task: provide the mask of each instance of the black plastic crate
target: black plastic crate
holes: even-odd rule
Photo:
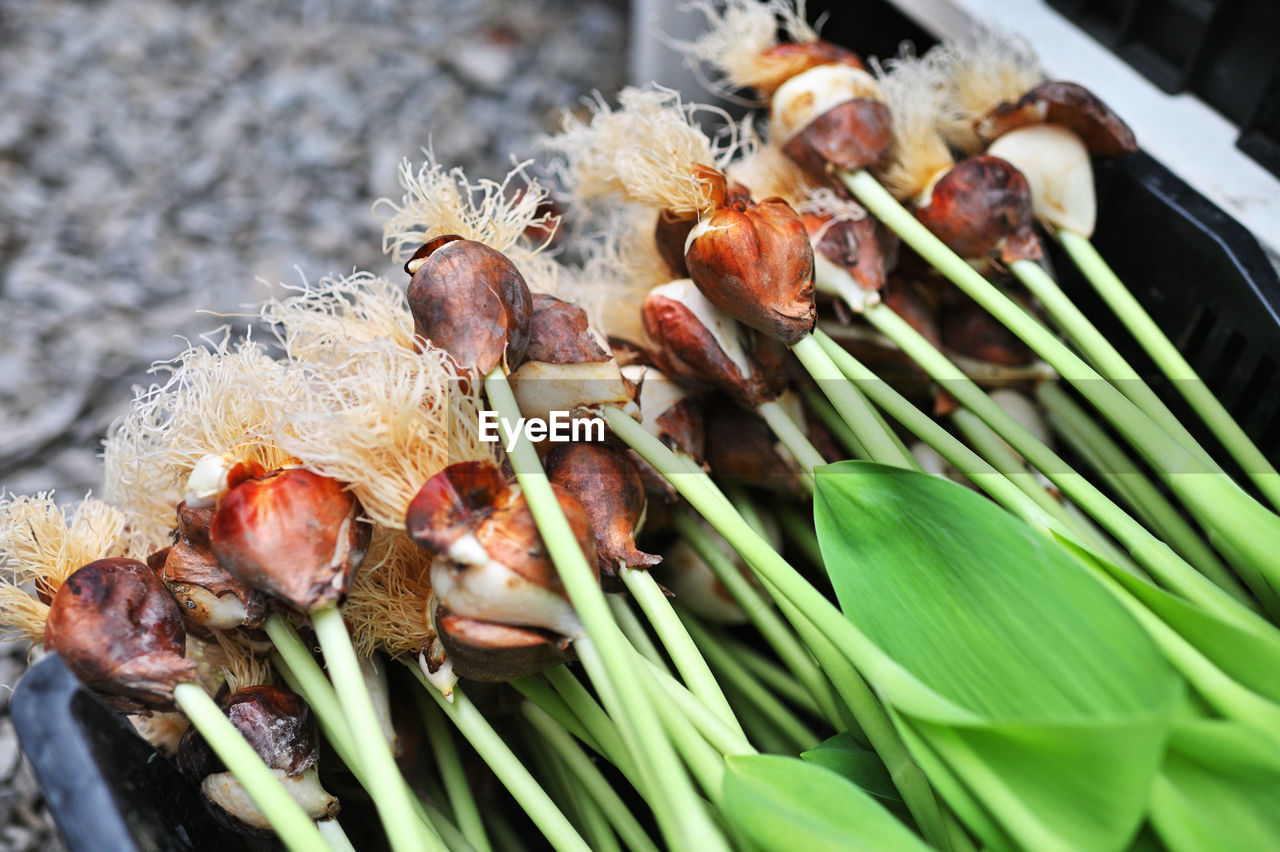
[[[1168,93],[1193,92],[1239,127],[1238,147],[1274,174],[1280,177],[1280,52],[1275,48],[1280,39],[1280,16],[1274,0],[1046,0],[1052,6]]]

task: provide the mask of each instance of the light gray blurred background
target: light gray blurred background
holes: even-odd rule
[[[68,502],[99,486],[99,445],[108,425],[129,404],[132,385],[148,383],[147,366],[225,321],[204,312],[239,313],[265,296],[264,284],[362,269],[393,273],[381,253],[372,200],[397,193],[396,164],[430,142],[441,163],[464,166],[472,177],[502,177],[514,156],[529,156],[535,136],[553,129],[560,111],[594,89],[613,93],[627,74],[626,0],[304,0],[270,3],[121,0],[101,4],[68,0],[0,0],[0,488],[19,494],[53,489]],[[58,848],[28,769],[22,767],[9,719],[0,718],[0,850]],[[25,648],[10,645],[0,655],[0,706],[25,665]]]

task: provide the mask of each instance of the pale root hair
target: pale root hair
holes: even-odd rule
[[[749,189],[753,199],[759,201],[772,197],[778,197],[794,204],[812,195],[821,185],[810,177],[788,156],[777,145],[769,144],[760,137],[749,115],[738,126],[738,135],[741,140],[738,155],[726,168],[725,173],[730,180],[741,184]]]
[[[216,669],[219,679],[227,684],[230,691],[234,692],[249,686],[270,685],[274,679],[274,672],[268,660],[258,657],[245,645],[230,638],[219,631],[212,631],[213,641],[203,644],[203,661]]]
[[[464,378],[445,350],[425,345],[420,353],[385,336],[336,348],[331,359],[323,363],[297,362],[310,378],[303,392],[276,420],[274,438],[280,446],[310,469],[347,484],[375,525],[403,530],[406,507],[424,482],[447,465],[461,460],[492,459],[491,445],[479,441],[478,404],[474,390],[464,393],[458,382]]]
[[[641,310],[645,298],[652,288],[671,279],[672,274],[658,253],[654,236],[657,212],[634,205],[618,205],[595,219],[601,230],[590,236],[581,248],[583,256],[582,265],[564,273],[559,295],[580,305],[587,312],[591,325],[607,336],[620,338],[639,345],[646,343]]]
[[[436,639],[428,606],[431,595],[430,577],[430,557],[400,530],[375,528],[366,564],[353,580],[349,596],[342,609],[344,617],[350,627],[356,651],[363,658],[369,658],[379,647],[391,655],[415,658]]]
[[[764,56],[765,52],[778,44],[779,25],[786,33],[789,41],[799,43],[815,42],[819,36],[806,22],[805,0],[798,0],[794,5],[788,0],[729,0],[719,3],[708,0],[696,0],[687,6],[702,13],[706,22],[706,31],[693,41],[672,41],[673,45],[685,54],[691,65],[711,90],[725,97],[737,89],[751,88],[766,96],[801,69],[803,60]],[[703,67],[704,63],[713,69],[708,73]]]
[[[182,712],[153,712],[148,715],[131,715],[127,717],[139,736],[164,754],[170,756],[176,754],[182,737],[190,726],[190,721]]]
[[[987,27],[974,32],[966,39],[941,43],[928,53],[924,61],[938,69],[947,81],[947,95],[939,127],[948,142],[968,155],[980,152],[984,144],[975,131],[975,124],[1001,103],[1013,102],[1045,78],[1031,45],[1019,36]]]
[[[326,277],[315,283],[303,281],[300,285],[281,285],[288,295],[266,301],[260,311],[262,319],[273,327],[275,335],[288,356],[294,360],[315,363],[345,359],[345,348],[383,337],[409,349],[415,346],[414,320],[408,306],[405,286],[367,272],[356,272],[346,277]]]
[[[723,118],[723,112],[714,107],[683,103],[676,91],[654,86],[646,89],[628,87],[619,92],[619,108],[613,109],[598,96],[589,104],[589,121],[570,113],[566,114],[561,133],[542,143],[565,160],[558,168],[575,203],[582,206],[605,195],[620,194],[628,201],[683,213],[703,212],[709,205],[707,180],[694,174],[697,165],[718,170],[730,160],[739,143],[732,135],[712,141],[693,120],[699,112],[711,112]]]
[[[948,95],[947,80],[939,65],[908,56],[888,61],[888,74],[876,67],[880,89],[892,116],[890,156],[886,165],[876,172],[881,182],[899,201],[909,201],[919,197],[938,173],[952,167],[954,161],[946,141],[939,131]]]
[[[483,243],[499,251],[506,251],[517,244],[531,226],[550,228],[554,224],[552,214],[537,212],[547,197],[546,189],[527,173],[528,162],[517,165],[500,182],[484,179],[472,183],[461,168],[446,169],[436,161],[433,152],[425,150],[425,160],[416,170],[407,158],[400,164],[399,177],[404,193],[399,203],[385,198],[374,203],[374,210],[385,207],[389,212],[383,228],[383,249],[399,262],[407,260],[420,245],[438,236],[452,234]]]
[[[156,365],[152,372],[169,372],[168,380],[137,392],[130,411],[113,426],[105,444],[105,498],[124,512],[129,524],[130,547],[143,553],[160,546],[175,525],[175,509],[183,497],[189,474],[198,460],[209,454],[225,454],[233,459],[256,462],[269,470],[298,461],[273,441],[280,418],[287,415],[294,399],[300,398],[305,380],[301,372],[271,358],[249,337],[233,344],[227,334],[209,347],[192,346],[174,360]]]
[[[67,510],[59,506],[48,491],[32,496],[0,496],[0,632],[19,635],[34,645],[42,642],[49,607],[34,595],[33,587],[38,585],[52,596],[70,575],[84,565],[102,558],[141,555],[130,552],[127,546],[126,521],[123,513],[99,500],[87,498]]]

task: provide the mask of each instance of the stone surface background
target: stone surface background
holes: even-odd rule
[[[362,269],[392,272],[381,252],[373,199],[395,194],[398,161],[430,143],[442,163],[464,166],[472,177],[502,177],[514,156],[529,156],[534,137],[553,128],[561,110],[595,88],[609,93],[622,84],[626,63],[626,0],[301,0],[261,3],[118,0],[102,4],[56,0],[0,0],[0,475],[0,488],[19,494],[51,489],[70,501],[99,486],[99,441],[154,361],[174,357],[191,340],[244,313],[275,282]],[[0,851],[60,848],[6,716],[0,717]],[[25,646],[0,645],[0,708],[25,665]]]

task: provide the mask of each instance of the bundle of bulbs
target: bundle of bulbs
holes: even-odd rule
[[[370,796],[391,849],[486,849],[529,844],[534,829],[554,848],[783,848],[815,829],[781,803],[772,828],[747,814],[725,778],[731,758],[805,753],[835,734],[862,745],[887,787],[869,801],[890,823],[853,813],[824,815],[860,848],[1069,848],[1096,837],[989,801],[975,808],[962,765],[928,759],[902,726],[881,661],[832,602],[808,506],[826,464],[852,458],[956,480],[1038,531],[1069,540],[1106,567],[1272,643],[1279,603],[1273,557],[1280,519],[1226,476],[1045,272],[1042,241],[1051,234],[1163,360],[1176,356],[1089,245],[1095,214],[1090,160],[1137,150],[1127,126],[1089,90],[1044,78],[1024,44],[994,33],[876,65],[822,39],[781,0],[734,0],[707,13],[709,33],[684,48],[720,90],[753,94],[768,105],[766,130],[656,88],[624,89],[615,108],[598,99],[546,144],[555,195],[519,166],[501,182],[471,180],[434,162],[402,169],[403,200],[387,203],[385,246],[406,273],[396,281],[364,273],[303,286],[261,306],[279,355],[249,337],[193,347],[165,366],[169,380],[141,392],[106,441],[103,497],[61,509],[50,494],[2,500],[3,622],[62,661],[182,769],[226,822],[247,833],[274,832],[290,850],[350,849],[337,800],[320,783],[319,735]],[[1199,473],[1113,500],[1054,453],[1048,421],[1088,460],[1122,452],[1080,405],[1083,396],[1156,471]],[[1241,715],[1208,686],[1223,664],[1166,610],[1147,604],[1139,619],[1162,645],[1202,702],[1228,720]],[[1194,405],[1272,503],[1279,479],[1203,386],[1186,379]],[[574,419],[579,441],[534,440],[514,423],[553,422],[558,411]],[[392,707],[408,673],[421,719]],[[1104,846],[1129,844],[1138,823],[1109,827]],[[1153,817],[1160,843],[1195,848]],[[445,718],[475,750],[461,755]]]

